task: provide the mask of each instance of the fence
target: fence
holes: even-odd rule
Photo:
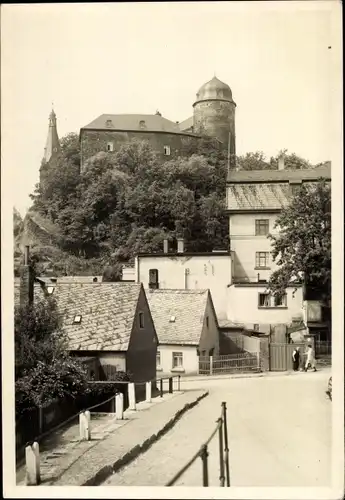
[[[234,372],[243,372],[260,371],[260,357],[258,353],[243,352],[243,353],[227,355],[211,356],[199,356],[199,374],[207,375],[233,373]]]
[[[52,429],[36,437],[35,439],[28,442],[25,447],[26,473],[26,485],[36,485],[40,484],[40,467],[39,444],[43,442],[45,438],[74,420],[79,419],[79,429],[80,439],[90,441],[91,439],[91,413],[100,413],[100,411],[92,412],[90,411],[102,407],[108,403],[116,414],[116,418],[120,419],[124,419],[124,395],[128,393],[128,407],[134,411],[136,408],[136,399],[135,386],[141,385],[145,384],[146,401],[150,403],[152,394],[152,387],[156,388],[157,382],[159,382],[159,396],[163,397],[164,392],[173,393],[174,387],[174,380],[177,381],[177,389],[180,390],[180,376],[168,377],[134,384],[133,382],[125,381],[118,381],[114,382],[110,381],[99,381],[98,384],[106,384],[121,385],[127,389],[118,391],[109,398],[72,416],[68,419]]]
[[[225,486],[230,487],[229,449],[228,444],[227,419],[227,414],[226,403],[222,402],[221,416],[217,420],[217,424],[214,430],[206,442],[201,447],[198,451],[188,462],[166,485],[168,487],[173,486],[178,480],[193,464],[199,457],[201,458],[202,468],[202,477],[203,487],[208,487],[209,483],[208,456],[209,458],[208,446],[218,432],[219,450],[219,480],[221,488]]]
[[[113,387],[113,394],[109,397],[91,406],[86,406],[87,399],[83,398],[84,404],[79,402],[79,410],[81,411],[76,410],[76,404],[71,407],[69,412],[69,416],[66,420],[66,417],[55,426],[49,425],[55,422],[55,419],[51,419],[45,427],[43,426],[45,411],[44,409],[34,409],[31,420],[24,417],[25,415],[20,418],[16,426],[16,458],[17,464],[23,459],[26,451],[30,443],[41,443],[55,432],[67,426],[77,422],[81,414],[85,414],[85,412],[100,413],[115,413],[118,419],[118,410],[120,415],[128,408],[132,410],[136,410],[136,403],[143,399],[141,396],[137,398],[138,388],[143,386],[146,402],[150,403],[152,397],[156,396],[163,397],[165,392],[172,394],[175,390],[180,391],[180,375],[179,375],[143,382],[135,383],[128,381],[92,381],[96,385],[109,385],[110,391]],[[20,442],[18,438],[18,429],[21,425],[24,430]],[[119,395],[121,396],[120,411],[117,405]],[[97,408],[97,412],[91,411]]]

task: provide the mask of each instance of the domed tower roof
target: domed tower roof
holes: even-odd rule
[[[196,95],[196,102],[204,100],[213,99],[219,99],[223,100],[232,101],[232,92],[229,86],[225,83],[221,81],[215,76],[210,81],[206,83],[201,87]]]

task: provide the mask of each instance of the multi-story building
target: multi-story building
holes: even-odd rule
[[[229,218],[230,248],[233,259],[232,284],[229,290],[227,316],[231,321],[258,324],[287,324],[297,317],[304,320],[304,302],[302,284],[292,284],[287,288],[285,297],[274,297],[267,292],[267,283],[272,272],[276,269],[276,265],[273,261],[271,242],[267,234],[276,234],[278,230],[275,226],[276,219],[283,207],[287,206],[294,192],[299,189],[302,183],[314,183],[321,177],[331,181],[331,170],[329,162],[313,169],[290,171],[284,169],[284,161],[282,157],[278,170],[246,171],[232,171],[228,172],[226,200]]]

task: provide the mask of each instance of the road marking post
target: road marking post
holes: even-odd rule
[[[129,408],[131,410],[136,410],[136,401],[135,388],[135,384],[133,383],[129,383],[128,386],[128,390]]]
[[[123,395],[122,393],[118,393],[116,396],[116,419],[122,420],[123,419],[124,407]]]
[[[151,382],[146,382],[146,402],[151,403],[152,391],[152,386]]]
[[[39,445],[36,441],[34,443],[27,445],[25,449],[26,473],[26,486],[37,486],[40,482],[40,464],[39,449]]]

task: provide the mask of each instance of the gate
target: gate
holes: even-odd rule
[[[293,343],[270,343],[269,346],[269,351],[270,371],[285,371],[293,369],[292,356],[293,351],[296,347],[300,347],[300,367],[303,362],[303,352],[306,344],[300,343],[301,344]]]

